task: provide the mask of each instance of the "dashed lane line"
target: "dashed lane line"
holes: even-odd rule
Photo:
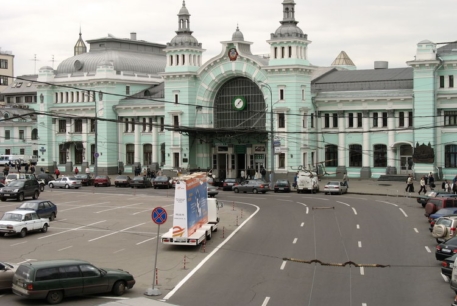
[[[137,203],[129,205],[115,207],[108,209],[96,212],[95,212],[96,214],[108,211],[120,209],[129,207],[144,204],[142,203]]]
[[[363,277],[364,273],[364,267],[360,267],[360,273]]]
[[[398,209],[403,213],[405,217],[409,217],[408,216],[405,211],[401,208]]]
[[[149,239],[136,243],[136,245],[140,245],[146,242],[156,239],[158,237],[154,237]]]
[[[270,297],[266,297],[262,305],[262,306],[266,306],[268,303],[270,299]]]
[[[27,243],[29,241],[24,241],[19,243],[18,243],[10,245],[10,246],[14,246]]]
[[[115,254],[123,251],[126,249],[120,249],[122,250],[118,250],[112,253]]]
[[[295,238],[293,241],[293,244],[296,244],[298,239],[299,238]]]
[[[357,215],[357,213],[356,209],[352,207],[352,209],[355,215]]]
[[[431,251],[429,247],[427,246],[425,246],[425,250],[426,249],[428,253],[431,253]]]
[[[286,265],[286,261],[283,261],[281,265],[280,270],[284,270],[284,269]]]
[[[361,248],[362,248],[362,242],[360,241],[358,241],[358,247]]]
[[[357,229],[360,229],[360,225],[358,223],[356,226]]]
[[[51,234],[46,236],[39,237],[38,239],[44,239],[58,235],[72,231],[74,231],[88,227],[101,223],[105,222],[108,220],[104,220],[100,221],[83,226],[76,228],[65,231],[58,233]]]
[[[66,247],[58,250],[59,252],[67,249],[72,248],[72,246],[68,246],[70,247]]]
[[[112,203],[110,202],[100,202],[102,203],[97,203],[88,205],[78,206],[75,207],[62,210],[59,210],[60,213],[66,211],[77,209],[88,207],[94,206],[98,205]]]
[[[145,221],[144,223],[138,224],[134,226],[118,231],[113,232],[109,234],[105,235],[95,238],[88,240],[88,242],[96,241],[96,240],[110,236],[118,233],[127,231],[129,229],[141,226],[147,223]]]
[[[304,227],[305,222],[302,222],[301,225],[301,227]]]
[[[291,200],[281,199],[277,199],[277,201],[290,202],[294,202]]]
[[[419,232],[417,228],[414,228],[414,230],[416,233],[420,233]]]

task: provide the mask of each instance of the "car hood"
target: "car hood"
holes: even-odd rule
[[[3,192],[11,192],[17,189],[19,189],[22,187],[11,187],[5,186],[7,187],[2,187]]]
[[[108,275],[117,275],[121,274],[126,275],[130,275],[130,276],[132,275],[128,272],[121,269],[105,268],[100,268],[106,271]]]

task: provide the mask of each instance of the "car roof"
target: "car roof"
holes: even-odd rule
[[[48,202],[48,200],[25,200],[22,204],[27,202],[28,203],[35,203]]]
[[[32,261],[20,264],[23,265],[28,266],[32,266],[37,268],[53,266],[69,265],[80,264],[90,264],[89,262],[82,260],[62,259],[58,259],[60,260],[37,261]]]

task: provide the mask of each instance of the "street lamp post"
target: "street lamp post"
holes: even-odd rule
[[[98,174],[98,156],[99,158],[98,149],[98,115],[97,102],[95,96],[95,92],[94,92],[95,112],[95,122],[94,124],[95,126],[94,130],[95,134],[95,148],[94,159],[95,157],[94,166],[94,174],[96,178]],[[99,91],[98,95],[99,97],[99,102],[102,101],[103,97],[103,92]]]
[[[275,171],[274,164],[274,153],[275,155],[274,148],[274,133],[273,112],[273,107],[272,90],[270,85],[265,83],[261,81],[258,81],[258,82],[260,86],[268,89],[270,93],[270,135],[271,133],[270,142],[270,169],[271,173],[270,178],[270,188],[273,189],[274,185],[274,175]]]

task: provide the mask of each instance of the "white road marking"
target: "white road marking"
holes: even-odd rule
[[[368,200],[366,198],[352,197],[347,196],[347,193],[344,197],[346,200],[346,198],[351,199],[364,200]]]
[[[59,251],[59,252],[63,250],[65,250],[73,247],[71,246],[67,247],[57,250]]]
[[[362,242],[360,241],[358,241],[358,247],[361,248],[362,246]]]
[[[278,201],[290,202],[294,202],[292,200],[278,199]]]
[[[115,254],[123,251],[126,249],[122,249],[114,252],[112,253]]]
[[[28,262],[29,261],[36,261],[36,259],[26,259],[25,261],[17,263],[18,265],[24,263]]]
[[[43,239],[55,236],[56,235],[62,234],[67,232],[74,231],[97,224],[102,223],[107,221],[105,220],[101,221],[100,221],[87,225],[72,229],[58,233],[56,233],[49,235],[38,238],[39,239]]]
[[[405,217],[409,217],[408,216],[402,208],[399,208],[399,210],[403,213]]]
[[[297,244],[296,243],[298,239],[299,238],[296,238],[293,240],[293,244]]]
[[[367,306],[367,303],[362,303],[362,306]]]
[[[64,211],[66,211],[82,208],[94,206],[103,204],[107,204],[111,202],[103,202],[101,203],[97,203],[88,205],[78,206],[75,207],[62,210],[59,210],[60,213]]]
[[[113,235],[118,233],[123,232],[129,229],[144,225],[145,224],[147,224],[145,223],[147,222],[143,223],[127,228],[122,230],[113,232],[109,234],[105,235],[89,240],[87,241],[90,242],[95,241],[99,239]]]
[[[325,198],[321,198],[309,197],[303,196],[303,198],[307,199],[320,200],[327,201],[330,199]]]
[[[299,202],[297,202],[297,203],[306,207],[307,207],[307,205],[303,203]]]
[[[444,274],[441,273],[441,275],[443,279],[446,283],[449,283],[449,277],[444,275]]]
[[[419,232],[417,228],[414,228],[414,230],[416,233],[420,233]]]
[[[108,209],[96,212],[95,213],[97,214],[103,212],[114,210],[125,208],[129,207],[144,204],[142,203],[136,203],[134,204],[128,205],[115,207]]]
[[[428,253],[431,253],[431,251],[429,247],[427,246],[425,246],[425,250],[426,249]]]
[[[262,306],[266,306],[268,303],[270,299],[270,297],[266,297],[262,305]]]
[[[135,244],[138,245],[139,245],[149,241],[152,240],[156,239],[158,237],[154,237],[140,242],[138,243]]]
[[[306,208],[306,214],[310,213],[309,212],[309,208],[307,206]]]
[[[338,201],[335,202],[348,206],[349,208],[350,206],[350,205],[346,203]]]
[[[140,211],[132,214],[132,215],[136,215],[142,213],[153,211],[151,209],[147,209],[147,210]]]
[[[102,299],[106,299],[121,300],[127,300],[131,298],[127,297],[118,297],[102,296],[90,296],[93,297]]]
[[[301,227],[304,227],[304,224],[306,223],[302,222],[301,225]]]
[[[398,207],[398,205],[393,203],[388,202],[379,200],[375,200],[378,202],[385,203],[385,204],[394,205],[392,206]]]
[[[363,277],[364,273],[364,267],[360,267],[360,273]]]
[[[286,261],[283,261],[281,265],[280,270],[284,270],[284,269],[286,265]]]
[[[235,196],[233,196],[230,198],[234,197],[232,198],[247,199],[252,199],[252,197]],[[256,200],[264,200],[267,198],[261,198],[255,197]]]
[[[352,209],[355,215],[357,215],[357,213],[356,209],[352,207]]]
[[[14,246],[26,243],[29,241],[24,241],[19,243],[18,243],[10,245],[10,246]]]
[[[360,227],[358,223],[356,226],[357,229],[360,229]]]
[[[76,203],[81,201],[69,201],[67,202],[59,203],[59,205],[62,205],[72,203]]]

